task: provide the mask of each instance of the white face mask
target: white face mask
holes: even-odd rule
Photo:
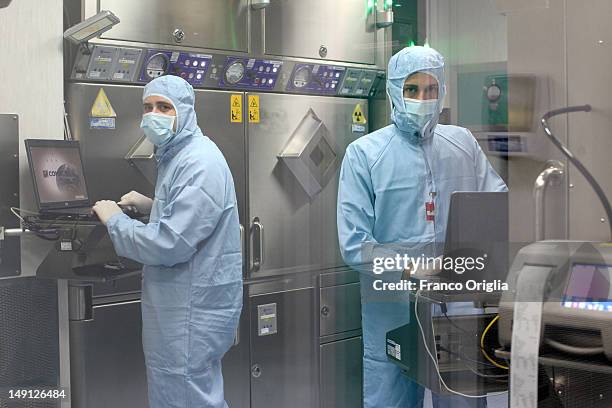
[[[419,126],[421,131],[425,126],[434,116],[438,108],[438,99],[422,100],[408,98],[404,98],[405,112],[411,120]]]
[[[176,117],[152,112],[150,113],[144,114],[141,123],[141,127],[149,141],[157,146],[162,146],[170,140],[174,134],[173,128],[175,119]]]

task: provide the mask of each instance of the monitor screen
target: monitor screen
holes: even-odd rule
[[[48,204],[59,203],[82,202],[88,199],[80,153],[78,144],[66,144],[66,146],[30,146],[29,153],[33,175],[41,207],[45,207]]]
[[[562,304],[565,307],[579,309],[605,311],[612,312],[612,266],[608,265],[586,264],[581,264],[577,263],[572,265],[569,280],[563,297]]]

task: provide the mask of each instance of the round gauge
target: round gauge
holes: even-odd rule
[[[501,89],[498,85],[494,84],[492,84],[486,89],[487,98],[490,102],[494,102],[501,98]]]
[[[309,83],[311,74],[311,68],[308,66],[303,66],[299,68],[296,70],[293,80],[293,85],[297,88],[301,88],[305,86]]]
[[[243,77],[245,73],[245,67],[242,61],[233,61],[227,68],[225,72],[225,79],[228,83],[233,85],[238,83]]]
[[[169,61],[166,55],[161,53],[157,53],[150,57],[146,64],[145,71],[150,80],[166,74],[169,66]]]

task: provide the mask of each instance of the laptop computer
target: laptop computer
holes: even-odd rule
[[[25,145],[36,198],[41,219],[98,220],[97,216],[91,213],[91,205],[78,141],[38,139],[25,139]]]
[[[470,279],[479,282],[483,280],[491,282],[497,279],[504,281],[507,275],[509,266],[508,255],[509,245],[508,192],[454,192],[451,196],[444,249],[444,258],[452,258],[455,266],[454,270],[443,270],[441,278],[453,282],[465,282]],[[469,267],[465,262],[470,258],[481,262]],[[458,270],[457,265],[463,264]]]

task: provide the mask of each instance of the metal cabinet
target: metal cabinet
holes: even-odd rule
[[[270,4],[265,10],[265,53],[270,55],[311,58],[370,64],[375,64],[376,38],[376,31],[374,25],[374,15],[376,11],[373,6],[368,8],[366,3],[353,0],[338,0],[334,1],[322,0],[297,1],[291,0],[271,0]]]
[[[259,94],[260,123],[248,123],[247,132],[249,162],[248,169],[251,252],[249,268],[252,276],[263,276],[319,270],[344,265],[339,251],[336,224],[336,209],[339,169],[347,145],[368,130],[364,125],[359,132],[352,132],[352,114],[357,104],[367,116],[367,101],[361,99],[327,98],[299,95]]]
[[[353,330],[361,329],[360,287],[359,283],[351,283],[351,284],[320,288],[320,337]]]
[[[144,357],[142,349],[140,300],[114,304],[94,306],[94,319],[90,321],[74,321],[70,323],[71,389],[72,406],[84,408],[112,407],[119,408],[147,408],[147,391]]]
[[[121,19],[120,23],[104,34],[101,38],[135,42],[185,46],[245,52],[248,50],[248,17],[249,13],[248,0],[184,0],[179,3],[157,0],[145,1],[99,0],[97,10],[110,10]]]
[[[355,271],[346,270],[335,273],[326,273],[320,277],[319,301],[320,341],[319,361],[320,383],[320,404],[322,408],[360,407],[362,403],[363,364],[362,363],[363,349],[361,333],[361,305],[359,277]]]
[[[233,345],[224,356],[222,362],[222,369],[224,384],[224,397],[229,407],[241,408],[250,406],[250,350],[249,333],[250,323],[248,310],[248,298],[247,291],[245,288],[243,303],[243,310],[241,315],[237,332],[237,336]]]
[[[360,336],[320,345],[320,368],[321,376],[320,380],[321,404],[321,408],[354,408],[362,406],[362,384],[363,380],[362,367],[362,337]]]
[[[317,383],[316,332],[312,311],[314,307],[314,287],[283,292],[253,296],[250,299],[251,328],[254,327],[251,337],[251,406],[272,408],[301,407],[308,408],[317,407],[317,388],[312,386]],[[270,324],[273,328],[264,327],[267,323],[262,323],[262,319]]]
[[[80,143],[88,187],[92,201],[103,199],[118,199],[128,191],[135,190],[149,196],[153,196],[153,185],[156,173],[156,165],[154,157],[125,160],[132,150],[138,147],[144,136],[140,126],[142,115],[142,87],[125,85],[105,85],[82,83],[68,84],[67,97],[69,112],[69,120],[73,135]],[[223,91],[195,90],[195,105],[201,131],[217,144],[229,165],[234,181],[241,223],[245,226],[246,208],[246,148],[244,123],[231,123],[229,115],[230,97],[234,93]],[[114,129],[91,129],[90,124],[90,111],[101,89],[105,92],[107,98],[117,115]],[[238,93],[243,99],[245,94]]]

